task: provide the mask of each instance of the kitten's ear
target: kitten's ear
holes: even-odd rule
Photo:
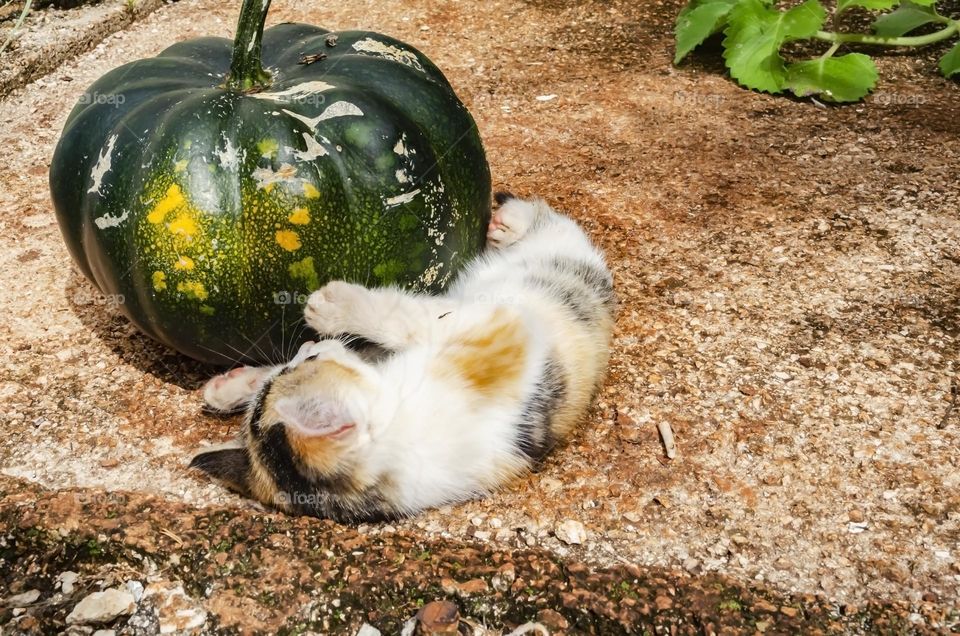
[[[291,428],[294,433],[306,437],[344,437],[356,429],[356,423],[345,408],[336,402],[315,397],[300,398],[296,397],[285,397],[278,400],[274,406],[275,410],[284,424]]]
[[[189,468],[200,470],[218,482],[248,498],[252,498],[249,482],[251,466],[248,452],[246,448],[228,448],[198,454],[191,460]]]
[[[510,200],[517,198],[514,194],[508,191],[499,191],[494,194],[494,199],[497,205],[501,206]]]

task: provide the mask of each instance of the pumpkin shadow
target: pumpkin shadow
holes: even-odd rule
[[[124,315],[122,309],[123,298],[114,298],[103,294],[72,266],[65,287],[65,295],[71,308],[82,324],[126,363],[166,383],[170,383],[186,390],[196,390],[215,374],[221,372],[221,368],[199,362],[176,352],[139,331]]]

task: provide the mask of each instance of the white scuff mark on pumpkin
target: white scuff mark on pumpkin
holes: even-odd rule
[[[436,263],[429,266],[420,277],[420,280],[423,285],[427,287],[433,284],[439,274],[440,265]]]
[[[303,133],[303,137],[306,144],[306,150],[295,150],[293,154],[299,161],[312,161],[319,157],[329,155],[328,151],[313,137],[307,133]]]
[[[415,149],[406,147],[407,137],[406,133],[402,133],[392,151],[399,156],[408,157],[412,154],[415,154]]]
[[[356,42],[352,46],[353,49],[359,52],[372,54],[396,62],[398,62],[421,72],[426,72],[420,61],[414,53],[402,49],[371,38],[366,38]]]
[[[124,210],[121,215],[115,216],[108,213],[96,218],[94,221],[99,230],[118,226],[129,217],[129,210]]]
[[[252,175],[257,182],[257,188],[262,189],[276,183],[286,183],[297,184],[300,180],[297,176],[297,168],[289,163],[284,163],[275,171],[268,167],[260,167],[253,171]]]
[[[109,139],[105,148],[101,150],[97,164],[95,165],[91,174],[92,180],[92,184],[87,192],[101,194],[100,189],[102,185],[102,181],[105,174],[111,170],[112,164],[112,154],[119,135],[112,135]]]
[[[393,207],[411,202],[421,191],[419,188],[406,193],[384,199],[384,204],[388,207]]]
[[[283,112],[303,122],[313,131],[315,131],[320,122],[337,117],[352,116],[364,116],[362,110],[354,104],[344,101],[340,101],[332,104],[325,109],[321,114],[316,117],[312,118],[284,109]]]
[[[395,173],[396,178],[399,183],[409,183],[410,179],[408,175],[404,169],[398,169]]]
[[[231,141],[223,132],[224,147],[222,150],[218,148],[214,151],[221,165],[225,169],[235,169],[239,164],[241,160],[241,153],[243,153],[233,146]]]
[[[258,99],[289,102],[305,101],[312,95],[334,88],[335,86],[326,82],[318,80],[307,81],[300,83],[281,91],[257,93],[250,94],[249,96]]]

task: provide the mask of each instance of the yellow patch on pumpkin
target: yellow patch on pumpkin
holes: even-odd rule
[[[177,209],[186,203],[185,199],[180,188],[177,184],[172,184],[168,188],[164,198],[158,201],[146,218],[150,223],[157,224],[161,223],[169,213]]]
[[[299,235],[296,232],[288,230],[278,230],[275,235],[276,241],[282,248],[288,251],[294,251],[298,249],[302,246]]]
[[[273,157],[277,155],[279,148],[279,143],[274,139],[266,138],[257,143],[257,148],[263,157]]]
[[[304,195],[309,199],[316,199],[320,197],[320,193],[318,189],[310,183],[304,182],[303,187]]]
[[[166,289],[166,276],[164,272],[160,271],[155,271],[152,275],[152,282],[153,286],[156,291],[162,291]]]
[[[184,270],[189,271],[194,269],[195,265],[194,260],[187,256],[180,256],[176,263],[174,265],[175,269],[183,271]]]
[[[177,284],[177,291],[197,300],[203,301],[207,299],[208,293],[203,283],[198,281],[184,281]]]
[[[181,213],[169,224],[168,229],[172,234],[181,236],[188,239],[193,237],[197,231],[197,225],[195,220],[186,213]]]
[[[297,225],[307,225],[310,221],[310,216],[307,208],[300,207],[293,210],[293,212],[289,215],[288,220],[291,223]]]

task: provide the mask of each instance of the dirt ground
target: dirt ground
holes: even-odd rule
[[[554,453],[541,471],[486,500],[445,508],[398,524],[358,528],[365,542],[401,535],[424,541],[475,542],[478,550],[532,549],[588,568],[630,567],[685,572],[694,582],[717,576],[786,596],[816,595],[823,603],[856,608],[869,602],[904,603],[907,629],[960,629],[960,410],[950,408],[960,349],[960,103],[957,84],[936,75],[937,52],[881,58],[879,89],[865,103],[840,108],[743,91],[725,78],[715,56],[696,54],[680,68],[672,68],[672,21],[680,3],[565,0],[301,2],[276,0],[270,21],[304,21],[332,28],[370,28],[413,43],[442,68],[478,121],[497,187],[542,196],[579,219],[609,255],[620,305],[609,378],[594,411],[571,442]],[[118,64],[156,53],[178,38],[231,34],[237,7],[212,0],[185,0],[158,10],[0,102],[0,144],[4,149],[0,196],[0,397],[3,524],[29,511],[26,482],[75,493],[136,492],[154,496],[151,506],[170,505],[170,527],[212,509],[250,521],[264,518],[262,511],[184,470],[191,452],[203,443],[229,439],[238,423],[201,415],[198,388],[212,372],[140,336],[71,266],[52,213],[46,182],[49,159],[67,113],[87,85]],[[659,421],[671,423],[680,450],[675,460],[666,460],[656,431]],[[558,525],[582,522],[587,540],[573,546],[556,537]],[[322,521],[280,521],[289,532],[326,527]],[[100,525],[96,507],[86,523]]]

